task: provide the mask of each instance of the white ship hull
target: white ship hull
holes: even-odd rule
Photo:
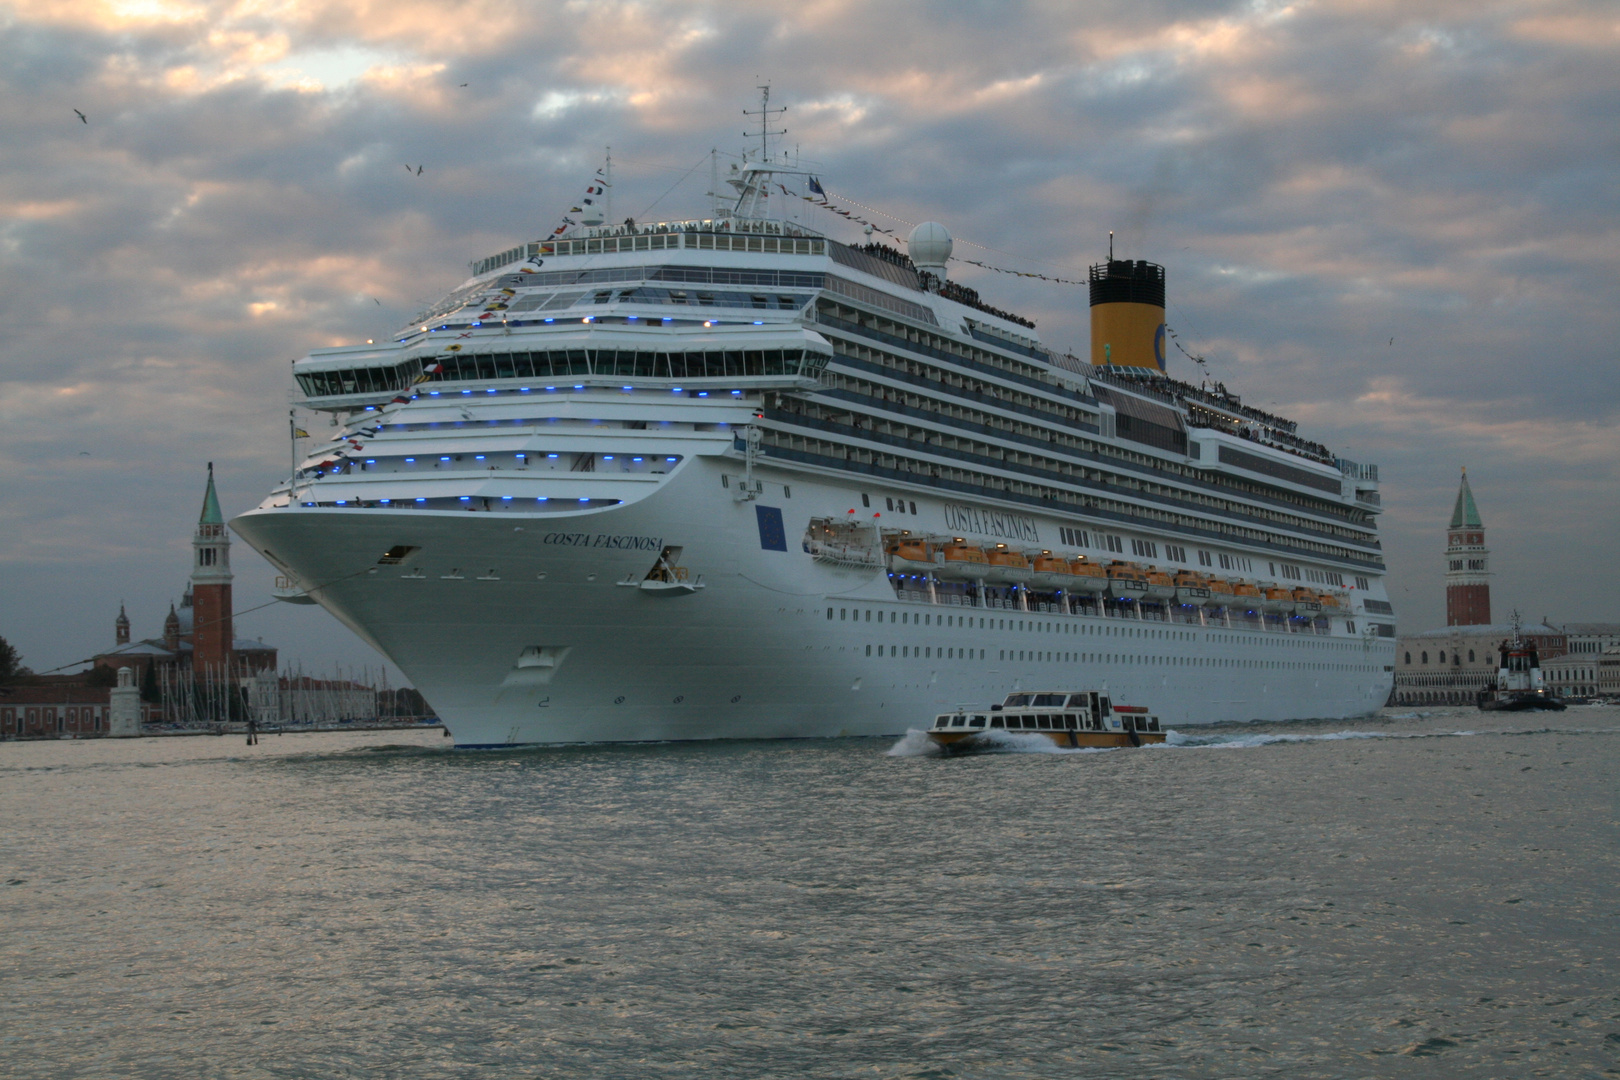
[[[840,517],[860,503],[852,482],[765,470],[758,502],[736,500],[736,461],[717,455],[691,457],[647,495],[614,508],[558,514],[264,506],[232,522],[246,541],[297,576],[313,598],[400,667],[441,716],[460,747],[583,742],[896,735],[962,703],[983,707],[1017,688],[1095,686],[1152,707],[1168,727],[1231,721],[1356,717],[1376,711],[1390,691],[1394,641],[1346,633],[1285,632],[1124,617],[1036,613],[900,599],[884,569],[834,565],[803,552],[800,538],[811,517]],[[697,589],[659,596],[636,587],[666,545],[676,545]],[[763,547],[756,505],[781,509],[788,551]],[[945,501],[917,498],[918,525],[944,530]],[[398,565],[377,565],[377,556],[398,544],[421,549]],[[1038,529],[1056,536],[1058,525],[1035,516]]]

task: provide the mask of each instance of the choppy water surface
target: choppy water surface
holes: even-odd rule
[[[258,748],[212,738],[0,745],[0,1072],[11,1077],[619,1077],[1620,1076],[1620,829],[1616,821],[1620,709],[1509,717],[1455,709],[1365,722],[1192,729],[1162,748],[1098,753],[1002,753],[947,761],[890,739],[451,753],[436,734],[269,736]]]

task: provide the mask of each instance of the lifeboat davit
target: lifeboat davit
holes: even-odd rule
[[[1185,606],[1203,606],[1211,603],[1211,592],[1209,584],[1203,576],[1191,571],[1181,571],[1174,576],[1175,596],[1178,602]]]
[[[1150,599],[1164,601],[1172,599],[1176,596],[1176,588],[1174,582],[1169,574],[1150,567],[1144,574],[1147,584],[1146,596]]]
[[[1109,594],[1117,599],[1139,601],[1147,595],[1148,581],[1141,571],[1133,565],[1126,563],[1116,563],[1107,568]]]
[[[998,584],[1024,584],[1030,582],[1033,571],[1028,559],[1023,554],[1001,547],[987,551],[987,565],[985,581]]]
[[[1101,594],[1107,591],[1108,583],[1107,573],[1102,566],[1086,561],[1083,557],[1070,562],[1069,566],[1072,582],[1068,587],[1071,592],[1097,594]]]
[[[1074,579],[1067,561],[1049,553],[1044,553],[1034,559],[1030,581],[1033,587],[1049,589],[1069,589]]]
[[[943,561],[935,566],[935,571],[939,577],[951,580],[981,580],[985,578],[988,564],[984,551],[979,547],[964,543],[952,543],[945,546],[942,553]]]
[[[899,573],[914,573],[925,574],[934,572],[938,567],[932,546],[922,539],[902,538],[891,542],[888,546],[890,570]]]
[[[1294,611],[1301,616],[1315,616],[1323,611],[1323,598],[1312,590],[1304,588],[1297,588],[1291,594],[1294,601]]]
[[[1263,589],[1261,600],[1261,611],[1286,614],[1294,612],[1296,606],[1293,593],[1286,589],[1274,586],[1268,586]]]

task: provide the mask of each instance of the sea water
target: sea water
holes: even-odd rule
[[[1061,754],[1041,740],[983,755],[941,759],[911,739],[693,744],[457,753],[435,732],[148,739],[0,744],[0,1073],[7,1077],[1369,1077],[1620,1076],[1620,710],[1575,708],[1561,714],[1399,713],[1355,723],[1222,726],[1179,731],[1161,748]]]

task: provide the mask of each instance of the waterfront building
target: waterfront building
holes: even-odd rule
[[[1448,530],[1446,585],[1447,626],[1477,626],[1491,624],[1489,550],[1485,547],[1483,526],[1464,469]]]
[[[171,603],[161,637],[131,640],[131,621],[122,602],[114,625],[115,647],[94,657],[92,666],[107,669],[107,682],[118,668],[130,667],[138,685],[149,686],[158,680],[147,676],[148,667],[176,669],[198,678],[210,674],[219,680],[240,679],[277,668],[277,650],[260,640],[239,639],[234,636],[230,558],[231,543],[219,503],[210,462],[201,512],[193,533],[193,558],[191,572],[178,606]]]
[[[1493,683],[1498,669],[1500,645],[1515,635],[1514,623],[1471,626],[1450,626],[1400,637],[1397,650],[1393,705],[1474,705],[1479,690]],[[1560,630],[1544,622],[1517,626],[1519,638],[1536,646],[1545,672],[1549,659],[1560,657],[1565,651],[1565,634]]]

